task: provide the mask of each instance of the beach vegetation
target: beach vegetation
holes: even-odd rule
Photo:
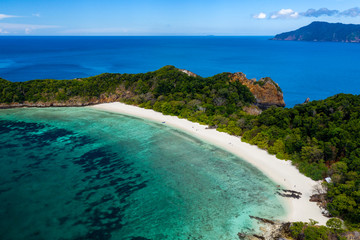
[[[305,228],[305,223],[301,222],[295,222],[291,224],[290,229],[291,234],[293,238],[297,239],[301,237],[300,236],[303,234],[304,226]]]
[[[326,226],[318,226],[316,221],[310,219],[310,223],[304,222],[295,222],[291,223],[289,230],[291,239],[312,240],[318,240],[339,239],[337,240],[348,239],[344,236],[345,230],[342,229],[342,221],[337,218],[332,218],[327,221]]]
[[[328,209],[331,215],[344,219],[346,223],[356,227],[360,227],[360,137],[360,96],[348,94],[339,94],[324,100],[315,101],[289,108],[270,108],[266,110],[259,116],[250,118],[243,118],[241,123],[242,131],[242,140],[268,150],[268,152],[282,158],[291,159],[301,172],[315,180],[320,180],[330,176],[331,181],[325,185],[328,189],[326,197]],[[244,127],[248,125],[252,127]]]
[[[336,218],[332,218],[330,219],[326,222],[326,226],[334,230],[335,231],[342,229],[342,221],[340,219]]]
[[[328,235],[329,233],[329,229],[324,226],[313,226],[309,225],[311,226],[306,227],[304,231],[305,240],[327,240],[329,239]]]

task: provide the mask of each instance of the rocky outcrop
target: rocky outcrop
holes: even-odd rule
[[[198,77],[198,75],[188,70],[184,69],[178,69],[179,71],[184,73],[188,75],[188,76],[197,77]]]
[[[326,201],[326,194],[315,194],[311,196],[310,195],[310,200],[308,201],[313,202],[318,202],[320,203]]]
[[[268,77],[259,79],[261,80],[256,81],[256,79],[248,79],[244,73],[239,72],[230,75],[231,81],[238,81],[243,85],[247,86],[256,99],[257,105],[260,109],[265,109],[271,106],[275,106],[284,107],[285,103],[283,98],[283,94],[280,88],[277,83],[275,83],[272,79]]]
[[[302,195],[302,193],[300,192],[294,191],[292,190],[281,189],[277,190],[276,194],[277,194],[283,197],[290,198],[300,199]]]
[[[347,232],[342,234],[342,235],[345,239],[352,240],[360,240],[360,232],[358,231],[353,231],[351,232]]]
[[[251,115],[252,115],[256,116],[261,114],[262,110],[257,106],[255,105],[251,105],[249,106],[245,106],[243,107],[243,111]]]
[[[271,220],[259,217],[249,216],[251,218],[257,221],[258,224],[260,224],[260,232],[256,233],[257,234],[251,233],[247,233],[239,232],[237,235],[239,239],[244,240],[255,240],[259,239],[268,240],[288,239],[287,237],[291,235],[290,231],[290,227],[291,223],[289,222],[285,222],[273,220]]]
[[[321,211],[322,214],[326,217],[331,217],[331,215],[327,209],[327,203],[326,193],[321,193],[319,194],[315,194],[311,196],[310,197],[309,201],[312,202],[316,202]]]
[[[263,223],[268,224],[274,225],[275,223],[275,221],[259,217],[249,215],[250,218],[253,219],[257,220]]]

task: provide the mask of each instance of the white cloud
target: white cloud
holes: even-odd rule
[[[293,18],[297,18],[299,17],[299,13],[294,11],[295,10],[289,9],[281,9],[280,11],[272,13],[270,16],[271,19],[278,19],[291,18],[295,19]]]
[[[344,16],[349,17],[360,17],[360,9],[359,7],[355,7],[347,10],[342,11],[338,10],[331,10],[327,8],[321,8],[317,10],[312,8],[311,8],[304,12],[297,12],[291,9],[282,9],[276,12],[273,12],[267,15],[267,14],[262,12],[253,16],[253,18],[258,19],[263,19],[267,18],[272,19],[294,19],[302,17],[314,17],[329,16],[340,17]]]
[[[20,17],[18,16],[4,14],[0,14],[0,20],[7,18]]]
[[[40,14],[39,13],[35,13],[31,15],[35,17],[40,17]]]
[[[265,19],[267,17],[266,13],[261,12],[258,14],[253,15],[253,18],[258,19]]]
[[[32,32],[33,31],[40,29],[45,29],[60,28],[60,26],[50,25],[40,25],[24,24],[6,23],[0,23],[0,29],[2,29],[2,32],[0,33],[23,33],[28,34]]]
[[[10,32],[7,32],[7,31],[0,28],[0,34],[6,34]]]

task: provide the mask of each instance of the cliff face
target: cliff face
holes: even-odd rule
[[[272,40],[302,41],[318,41],[322,42],[326,41],[337,42],[355,42],[360,43],[360,25],[356,24],[326,23],[328,22],[313,22],[308,25],[298,29],[294,31],[287,32],[276,35]]]
[[[266,77],[261,79],[257,81],[253,79],[248,79],[244,73],[239,72],[230,75],[231,81],[238,81],[249,88],[251,92],[255,97],[258,105],[261,109],[265,109],[271,106],[276,105],[274,106],[284,107],[285,103],[283,98],[283,94],[278,84],[274,82],[271,78]]]

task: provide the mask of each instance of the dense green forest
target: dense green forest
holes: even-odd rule
[[[107,73],[92,77],[72,80],[35,80],[24,82],[11,82],[0,78],[0,103],[25,102],[65,102],[74,99],[81,101],[92,101],[103,98],[109,97],[129,103],[138,104],[169,114],[180,115],[187,117],[196,112],[195,116],[206,111],[209,116],[217,113],[226,116],[235,112],[243,106],[255,102],[255,98],[247,87],[238,82],[230,82],[229,77],[229,73],[224,73],[206,78],[189,76],[172,66],[167,66],[153,72],[134,74],[111,74]]]
[[[333,181],[327,185],[327,208],[332,215],[340,217],[347,221],[348,225],[360,227],[360,97],[348,94],[340,94],[321,101],[315,101],[290,108],[271,107],[258,116],[249,115],[243,111],[243,106],[248,106],[256,102],[254,96],[247,87],[236,81],[230,81],[228,73],[219,74],[212,77],[204,78],[197,76],[189,76],[172,66],[166,66],[156,71],[142,74],[102,74],[94,77],[70,80],[36,80],[24,82],[10,82],[0,78],[0,103],[27,102],[64,102],[75,101],[96,103],[100,100],[117,101],[138,105],[145,108],[150,108],[165,114],[174,115],[194,121],[215,127],[219,130],[235,135],[242,136],[242,140],[251,144],[255,144],[282,159],[291,159],[301,172],[315,180],[330,176]]]
[[[328,202],[327,207],[332,216],[338,216],[355,225],[360,223],[360,124],[360,97],[348,94],[339,94],[321,101],[315,101],[289,109],[279,108],[270,108],[257,117],[247,117],[242,127],[242,140],[258,146],[283,159],[291,159],[301,172],[315,180],[321,179],[327,176],[331,176],[332,182],[328,184],[327,198]]]
[[[345,232],[343,224],[341,220],[337,218],[332,218],[327,221],[326,226],[318,226],[316,221],[310,219],[309,223],[300,222],[296,222],[292,223],[289,229],[290,234],[289,235],[292,239],[301,240],[321,240],[336,239],[340,240],[344,239],[345,240],[352,235],[352,232]]]

